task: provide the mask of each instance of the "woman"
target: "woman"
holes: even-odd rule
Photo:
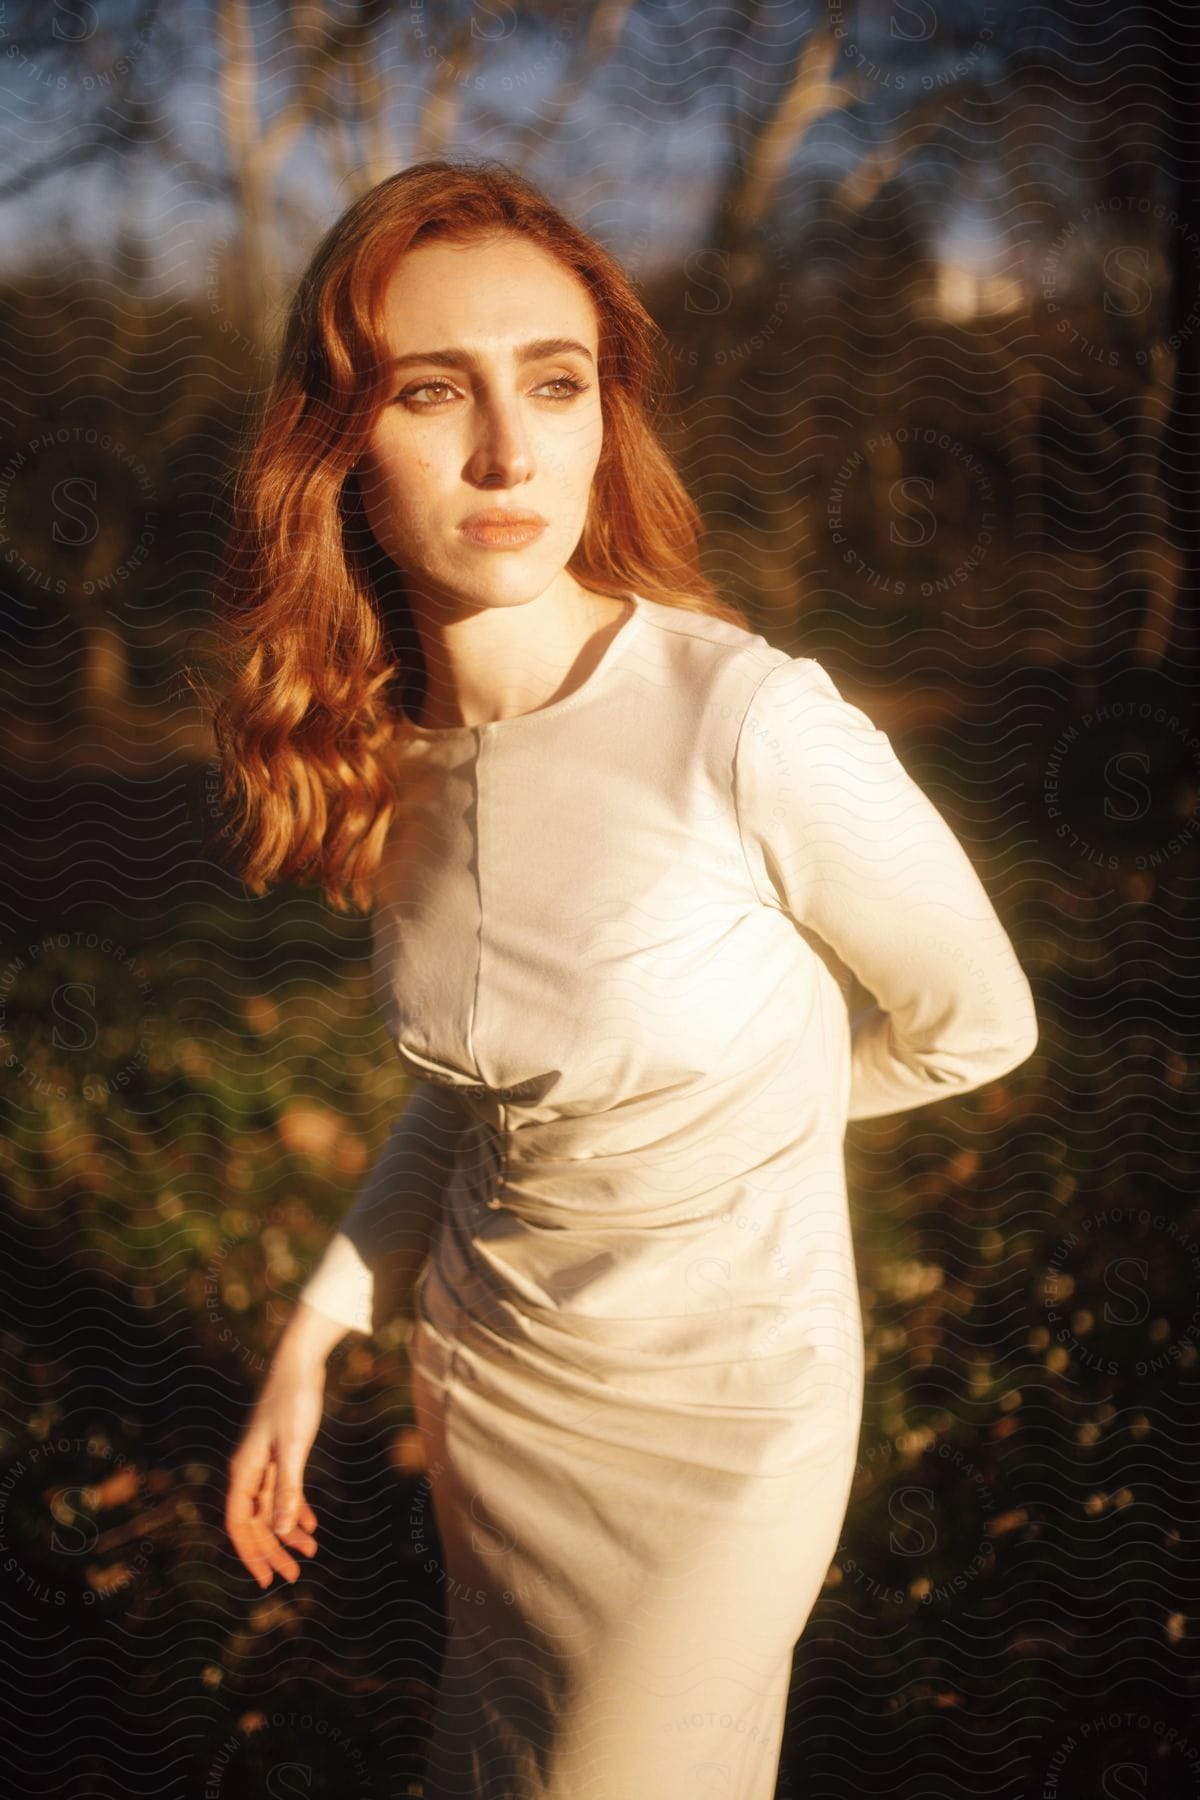
[[[415,1082],[407,1108],[287,1326],[231,1473],[227,1517],[235,1548],[264,1587],[316,1548],[302,1474],[321,1416],[325,1356],[346,1331],[370,1332],[414,1298],[413,1393],[445,1563],[450,1632],[429,1759],[428,1800],[694,1800],[699,1792],[762,1800],[774,1793],[793,1650],[835,1552],[855,1462],[863,1384],[862,1334],[842,1158],[845,1124],[969,1091],[1019,1065],[1038,1039],[1029,985],[980,881],[950,830],[871,723],[816,662],[776,650],[715,596],[697,569],[698,518],[651,427],[655,330],[613,259],[506,169],[432,162],[383,181],[332,227],[299,285],[274,394],[245,471],[228,573],[236,677],[217,723],[251,887],[316,866],[332,903],[374,905],[374,966],[388,1030]],[[851,977],[878,1002],[849,1016]]]

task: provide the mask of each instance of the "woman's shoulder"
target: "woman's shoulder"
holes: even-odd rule
[[[713,646],[726,651],[744,651],[752,646],[761,646],[770,650],[767,640],[750,625],[694,607],[655,600],[647,596],[637,595],[638,606],[646,621],[660,631],[679,638]]]
[[[743,715],[760,683],[775,669],[793,663],[794,659],[751,627],[725,617],[639,596],[639,605],[646,631],[642,642],[642,672],[656,677],[710,716],[729,720],[734,714]]]
[[[765,674],[769,668],[791,660],[786,652],[774,646],[749,624],[695,609],[639,597],[639,606],[644,621],[657,637],[664,652],[680,660],[714,668],[739,666],[747,672],[757,668]]]

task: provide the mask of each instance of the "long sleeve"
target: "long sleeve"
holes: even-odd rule
[[[444,1088],[430,1080],[415,1082],[404,1110],[393,1125],[383,1149],[370,1169],[350,1209],[298,1299],[348,1328],[370,1334],[400,1309],[433,1242],[463,1120],[462,1109]]]
[[[862,711],[844,700],[825,668],[811,658],[778,663],[758,686],[742,724],[735,758],[734,787],[744,851],[761,900],[784,910],[828,947],[877,1002],[852,1019],[849,1119],[863,1119],[893,1113],[974,1089],[1024,1063],[1038,1043],[1038,1025],[1029,983],[978,875],[944,819],[899,762],[888,737]]]

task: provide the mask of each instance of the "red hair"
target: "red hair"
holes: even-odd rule
[[[316,878],[334,909],[367,911],[395,804],[395,779],[385,756],[398,724],[387,690],[423,681],[423,661],[399,572],[367,526],[354,468],[390,381],[383,305],[388,281],[404,252],[434,238],[460,241],[510,230],[551,253],[586,285],[598,314],[603,441],[584,529],[567,568],[586,589],[621,599],[631,593],[746,625],[742,611],[720,599],[699,569],[700,516],[650,421],[660,398],[659,330],[616,260],[521,177],[501,164],[439,160],[420,162],[376,184],[341,216],[318,243],[292,299],[272,384],[233,483],[233,520],[218,573],[216,627],[220,667],[230,672],[225,695],[212,709],[223,802],[235,815],[225,827],[237,844],[238,873],[256,895],[280,878]]]

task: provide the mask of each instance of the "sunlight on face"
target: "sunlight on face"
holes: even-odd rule
[[[597,365],[598,316],[585,286],[550,254],[513,233],[463,243],[435,242],[411,250],[399,261],[386,293],[388,337],[394,357],[406,358],[374,423],[358,470],[366,515],[379,544],[403,571],[410,591],[431,604],[504,605],[535,599],[559,576],[580,540],[603,436]],[[469,516],[495,507],[540,513],[547,529],[521,547],[497,549],[475,544],[460,529]],[[548,350],[546,340],[574,340],[580,347]],[[526,361],[517,352],[533,343],[542,346]]]

